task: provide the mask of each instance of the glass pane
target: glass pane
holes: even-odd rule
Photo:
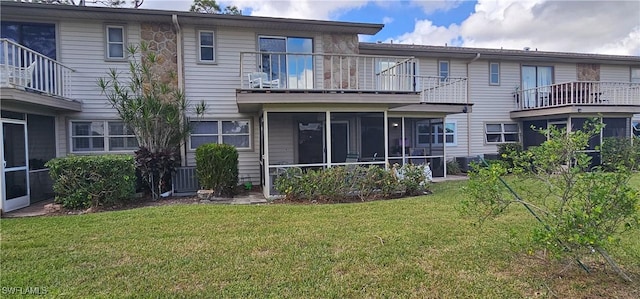
[[[631,73],[631,82],[634,83],[640,83],[640,68],[632,68]]]
[[[73,122],[72,125],[72,135],[75,136],[88,136],[89,134],[90,129],[91,125],[91,122]]]
[[[236,134],[249,133],[249,121],[223,121],[222,124],[222,133],[225,134]]]
[[[103,151],[104,149],[104,138],[102,137],[93,137],[95,138],[91,138],[92,144],[91,149],[94,151]]]
[[[122,58],[124,57],[124,53],[123,44],[109,44],[109,50],[108,57],[113,58]]]
[[[21,171],[15,171],[5,172],[6,188],[6,196],[7,200],[13,199],[27,195],[27,173],[26,169]]]
[[[499,75],[497,74],[493,74],[492,72],[491,77],[491,83],[494,84],[498,84],[499,82]]]
[[[191,122],[191,133],[194,134],[217,134],[218,132],[218,128],[217,121],[195,121]]]
[[[248,148],[249,146],[249,136],[247,135],[242,135],[238,136],[223,136],[223,143],[226,144],[232,145],[239,148]]]
[[[200,50],[200,60],[205,61],[213,61],[214,59],[214,51],[212,47],[201,47]]]
[[[454,136],[452,135],[446,135],[446,143],[454,143]]]
[[[104,123],[102,122],[91,122],[91,135],[96,136],[103,136],[104,134]]]
[[[55,24],[29,23],[21,23],[21,41],[17,41],[22,45],[46,56],[52,59],[56,59],[56,49]]]
[[[200,45],[205,46],[211,46],[211,48],[214,44],[214,37],[213,32],[200,32]]]
[[[126,135],[125,132],[125,126],[123,122],[110,122],[108,123],[109,129],[109,135]]]
[[[26,166],[26,155],[25,132],[25,126],[21,124],[3,123],[3,128],[4,158],[6,162],[6,168],[18,167],[22,167]]]
[[[418,133],[426,134],[430,133],[429,130],[429,125],[427,124],[417,124],[417,127]]]
[[[419,135],[418,138],[418,144],[429,144],[429,135],[425,135],[427,134],[423,135]]]
[[[518,124],[504,124],[504,131],[507,132],[517,132],[519,131],[518,126]]]
[[[203,144],[212,143],[218,143],[218,136],[191,136],[191,149],[195,149],[199,146]]]
[[[113,137],[109,138],[109,150],[132,150],[137,149],[137,142],[136,138],[132,137]]]
[[[487,134],[487,142],[502,142],[501,138],[501,134]]]
[[[89,146],[90,142],[89,143],[89,138],[77,138],[77,137],[72,139],[73,149],[73,151],[85,151],[89,150]]]
[[[455,123],[446,123],[445,127],[446,133],[451,134],[451,133],[455,133]]]
[[[499,124],[486,124],[486,131],[489,132],[501,132],[502,130],[501,125]]]
[[[109,27],[108,30],[108,41],[111,42],[117,42],[121,43],[124,41],[123,38],[123,30],[122,28],[114,27]]]
[[[21,120],[25,120],[26,118],[24,113],[13,112],[11,111],[2,110],[1,113],[1,117],[3,118],[7,118]]]
[[[517,142],[518,140],[518,134],[504,134],[505,142]]]

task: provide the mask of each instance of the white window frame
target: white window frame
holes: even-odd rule
[[[445,144],[449,146],[456,146],[457,144],[457,122],[455,121],[447,121],[445,122],[444,123],[444,130],[443,128],[444,138]],[[451,125],[453,125],[453,132],[451,133],[447,133],[446,128],[448,124]],[[448,142],[447,143],[446,138],[448,135],[453,136],[453,140],[452,142]]]
[[[638,68],[632,67],[630,70],[630,82],[633,83],[640,83],[640,68]]]
[[[239,151],[246,150],[251,150],[253,145],[252,136],[252,120],[247,118],[248,119],[221,119],[213,120],[215,119],[210,119],[191,121],[192,123],[201,122],[215,122],[217,127],[217,133],[215,134],[211,133],[197,134],[190,133],[188,141],[188,147],[189,151],[194,151],[197,149],[192,147],[192,143],[191,136],[217,136],[217,143],[220,144],[224,143],[224,136],[248,136],[248,147],[236,147]],[[233,122],[235,121],[244,121],[248,122],[248,133],[235,133],[237,134],[229,133],[223,133],[223,122]]]
[[[427,143],[419,143],[420,136],[424,135],[428,135],[431,141],[431,145],[440,145],[443,143],[439,142],[438,136],[441,135],[444,143],[449,146],[457,146],[457,125],[456,121],[449,121],[441,123],[432,123],[421,121],[417,121],[415,125],[416,142],[416,146],[422,147],[430,145]],[[430,132],[424,133],[419,132],[418,126],[427,124],[430,128]],[[454,133],[447,133],[446,128],[447,124],[453,124],[454,129]],[[446,142],[446,136],[453,136],[453,142]],[[438,130],[440,127],[441,131]]]
[[[499,86],[500,84],[500,63],[498,62],[489,62],[489,85],[495,86]],[[492,70],[492,66],[493,66],[496,65],[497,67],[497,72],[494,73]],[[492,79],[494,74],[497,75],[497,82],[493,82]]]
[[[445,82],[448,81],[451,75],[451,65],[449,60],[439,60],[438,63],[438,75],[440,79],[441,82]],[[443,76],[443,69],[442,67],[443,63],[446,64],[446,76]]]
[[[509,122],[505,123],[495,122],[484,123],[484,129],[485,143],[488,144],[516,143],[519,143],[521,139],[520,132],[520,125],[517,123]],[[501,131],[489,132],[487,128],[489,125],[500,125]],[[505,131],[505,125],[517,125],[517,131]],[[500,135],[500,140],[496,142],[492,141],[489,141],[488,135]],[[515,141],[505,141],[505,135],[512,135],[516,134],[517,137]]]
[[[124,25],[107,24],[105,27],[105,60],[110,61],[125,61],[127,58],[127,34],[126,26]],[[114,42],[110,41],[109,30],[115,28],[122,30],[122,42]],[[111,56],[110,49],[111,44],[122,44],[122,57],[117,57]]]
[[[110,150],[110,138],[135,138],[135,135],[111,135],[109,131],[109,123],[118,122],[116,123],[121,123],[124,121],[113,119],[108,120],[82,119],[75,119],[69,121],[69,152],[74,153],[80,154],[99,153],[131,153],[138,149],[138,145],[134,148],[128,149]],[[73,135],[73,124],[76,123],[103,123],[103,135]],[[91,140],[93,138],[101,138],[103,139],[103,143],[104,147],[102,150],[76,150],[74,147],[74,138],[87,138]]]
[[[217,64],[217,35],[215,31],[210,29],[206,30],[202,29],[196,31],[197,37],[197,62],[203,64]],[[207,45],[203,46],[201,43],[201,37],[202,33],[208,33],[212,34],[212,45]],[[213,52],[212,60],[203,59],[201,51],[203,47],[211,48]]]

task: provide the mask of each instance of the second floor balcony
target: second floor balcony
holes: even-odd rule
[[[557,108],[571,106],[601,107],[635,107],[640,108],[640,83],[618,82],[608,82],[576,81],[542,86],[529,89],[519,90],[514,93],[514,97],[516,106],[516,111],[523,111],[550,108]]]
[[[467,103],[467,78],[448,78],[420,76],[416,73],[417,60],[413,57],[365,55],[275,52],[242,52],[240,59],[240,92],[275,93],[330,93],[349,94],[349,93],[370,95],[397,95],[396,98],[405,98],[405,103],[432,103],[441,104],[450,103],[463,104]]]

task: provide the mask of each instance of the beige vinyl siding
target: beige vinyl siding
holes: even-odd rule
[[[513,95],[515,88],[521,85],[520,72],[521,64],[516,62],[511,62],[501,61],[500,68],[501,84],[498,86],[488,84],[489,65],[487,60],[478,60],[469,65],[469,93],[472,104],[474,102],[473,111],[470,116],[471,122],[469,126],[471,143],[470,146],[470,156],[487,153],[497,153],[497,145],[490,145],[485,143],[485,137],[484,124],[489,122],[502,123],[510,123],[515,122],[509,117],[509,112],[515,109],[516,105]],[[466,136],[461,136],[458,138],[466,138]],[[447,151],[451,152],[450,147]]]
[[[575,81],[577,80],[577,71],[576,64],[555,64],[554,67],[554,83],[561,83]]]
[[[600,81],[605,82],[630,82],[631,76],[631,70],[629,66],[619,65],[600,65]]]
[[[58,155],[63,156],[69,153],[69,119],[118,119],[116,112],[107,101],[97,84],[98,78],[107,76],[109,69],[114,68],[123,73],[120,77],[125,80],[128,72],[128,62],[105,61],[105,22],[98,21],[94,22],[82,20],[65,20],[58,22],[58,60],[74,70],[69,81],[70,85],[70,97],[82,102],[82,112],[63,115],[57,119],[57,143]],[[127,45],[140,43],[140,25],[136,23],[128,23],[126,29]]]

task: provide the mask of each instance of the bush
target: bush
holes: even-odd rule
[[[462,171],[460,166],[458,162],[454,159],[450,160],[449,159],[446,163],[447,169],[447,174],[452,175],[456,175],[461,174]]]
[[[417,195],[421,195],[428,191],[427,176],[427,170],[425,165],[406,164],[399,168],[394,167],[394,171],[398,177],[400,185],[406,195],[412,196]]]
[[[196,149],[196,171],[199,182],[203,188],[214,190],[214,196],[234,196],[235,189],[238,184],[238,153],[235,147],[225,144],[203,144]]]
[[[338,202],[355,198],[365,201],[381,198],[388,198],[399,192],[401,186],[393,173],[377,166],[366,167],[362,166],[338,166],[325,169],[314,170],[310,169],[304,172],[299,168],[295,167],[287,169],[275,182],[275,188],[289,200],[321,200],[331,202]]]
[[[171,174],[175,172],[177,167],[180,165],[180,155],[175,151],[163,151],[151,152],[147,147],[140,147],[139,150],[135,151],[135,165],[141,176],[148,185],[154,199],[159,197],[159,194],[170,190],[171,184]]]
[[[523,151],[523,146],[519,143],[506,143],[498,145],[498,158],[506,163],[505,165],[508,169],[512,169],[514,166],[514,161],[513,157],[517,156],[519,154]]]
[[[72,209],[110,205],[132,198],[135,193],[136,176],[133,157],[126,155],[102,155],[98,156],[70,156],[53,159],[46,163],[51,177],[54,181],[53,188],[56,194],[55,202],[60,203],[66,208]]]
[[[640,164],[640,139],[634,140],[634,142],[629,138],[608,137],[604,139],[601,149],[601,163],[604,170],[609,171],[615,171],[619,167],[623,167],[629,170],[637,170]]]

